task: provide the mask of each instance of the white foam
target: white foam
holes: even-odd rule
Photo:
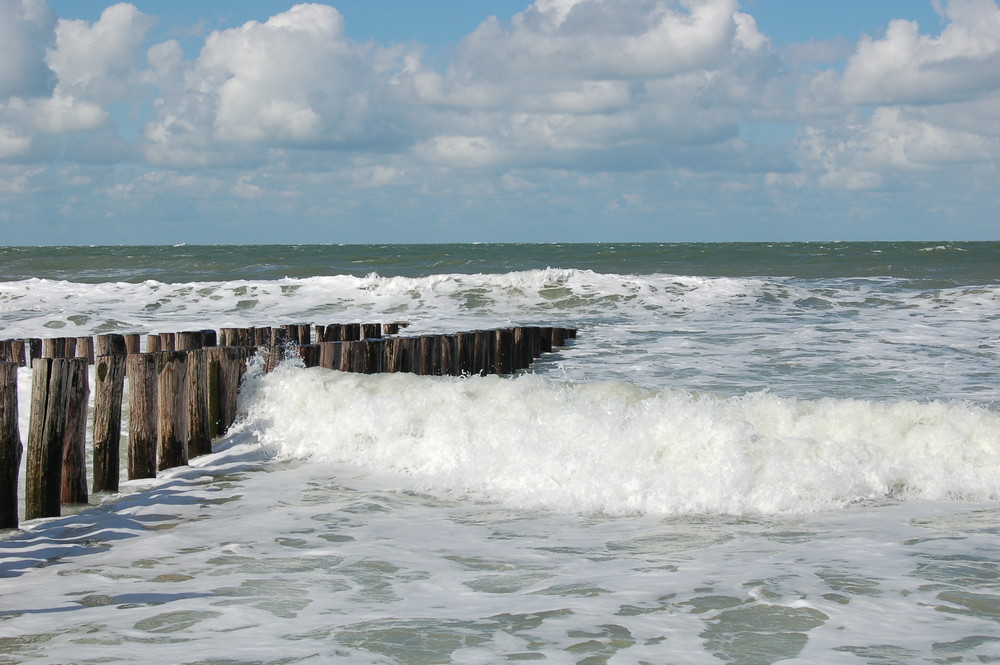
[[[243,389],[244,410],[261,443],[279,457],[354,464],[366,469],[403,474],[415,488],[460,495],[467,492],[514,506],[615,514],[664,514],[687,513],[767,514],[812,512],[885,497],[943,500],[994,500],[1000,498],[1000,416],[985,409],[954,403],[877,403],[860,400],[796,400],[763,393],[725,398],[611,382],[578,384],[534,376],[450,378],[397,375],[366,376],[287,367],[273,374],[250,378]]]

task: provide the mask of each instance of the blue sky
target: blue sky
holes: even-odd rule
[[[1000,227],[1000,9],[995,0],[845,0],[834,3],[789,0],[545,0],[512,2],[360,0],[297,5],[269,0],[236,2],[142,1],[118,4],[72,0],[0,0],[0,227],[6,244],[91,244],[261,242],[681,241],[931,239],[998,239]]]

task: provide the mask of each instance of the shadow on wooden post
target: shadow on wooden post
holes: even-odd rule
[[[18,425],[17,381],[18,367],[17,362],[2,362],[0,366],[0,529],[17,529],[19,524],[17,492],[20,462],[23,450]]]

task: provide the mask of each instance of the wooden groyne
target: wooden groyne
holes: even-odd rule
[[[236,419],[238,389],[251,357],[261,356],[264,372],[272,371],[284,359],[299,358],[305,366],[361,373],[405,372],[423,375],[504,375],[528,368],[533,360],[577,337],[574,328],[531,326],[454,333],[401,336],[402,323],[379,324],[297,324],[274,327],[229,328],[149,334],[110,334],[88,337],[0,340],[0,529],[18,527],[18,478],[22,453],[26,453],[25,519],[60,516],[62,505],[88,502],[86,427],[90,396],[93,392],[93,492],[117,492],[119,487],[122,413],[127,375],[129,420],[126,469],[129,479],[155,477],[157,471],[188,464],[189,459],[212,452],[213,441],[225,435]],[[30,416],[26,452],[18,428],[17,369],[31,365],[32,373]],[[90,366],[94,368],[94,386],[89,386]]]

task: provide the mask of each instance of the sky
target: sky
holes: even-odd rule
[[[0,245],[279,243],[914,240],[1000,240],[1000,7],[995,0],[483,0],[347,0],[302,4],[272,0],[137,0],[118,4],[72,0],[0,0]]]

